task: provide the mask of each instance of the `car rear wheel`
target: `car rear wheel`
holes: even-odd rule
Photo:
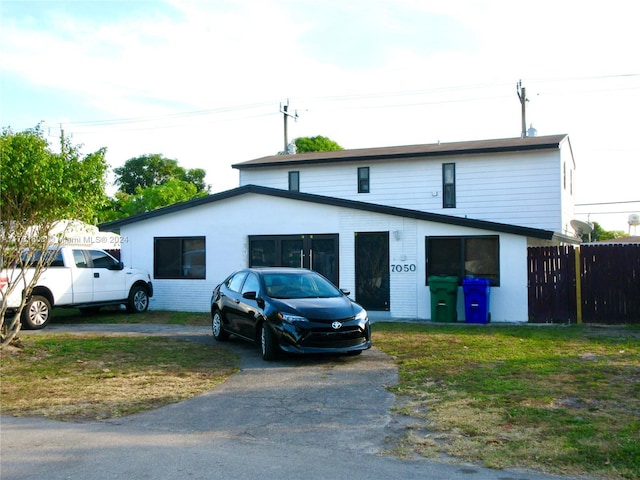
[[[229,335],[223,328],[222,321],[222,317],[219,311],[215,311],[212,317],[212,327],[213,337],[218,341],[223,341],[227,339]]]
[[[43,329],[49,322],[51,314],[51,305],[48,299],[39,295],[33,295],[27,302],[21,314],[21,323],[25,329]]]
[[[263,360],[270,361],[276,359],[278,354],[278,348],[273,333],[267,324],[263,322],[261,325],[261,351]]]

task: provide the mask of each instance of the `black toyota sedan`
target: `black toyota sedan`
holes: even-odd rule
[[[212,329],[214,338],[219,341],[226,340],[230,334],[261,344],[262,359],[273,361],[281,351],[293,353],[337,353],[358,354],[371,347],[370,325],[366,310],[348,298],[349,292],[340,290],[324,277],[312,270],[278,267],[243,269],[232,274],[213,290],[211,302]]]

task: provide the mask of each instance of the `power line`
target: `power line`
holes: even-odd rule
[[[633,203],[640,203],[640,200],[632,200],[628,201],[608,202],[589,203],[575,204],[576,207],[583,206],[587,206],[608,205],[624,204]]]
[[[576,212],[576,215],[601,215],[620,214],[628,214],[637,213],[637,211],[623,211],[605,212],[594,211],[590,212]]]
[[[497,82],[466,85],[458,85],[417,90],[398,91],[329,96],[323,96],[303,98],[294,98],[298,103],[302,103],[306,100],[315,101],[338,102],[342,103],[340,109],[405,108],[426,105],[471,102],[504,98],[508,98],[508,95],[496,95],[495,92],[480,94],[481,90],[492,88],[504,88],[506,92],[511,82]],[[63,123],[68,127],[88,127],[123,126],[170,120],[176,121],[193,117],[211,116],[254,109],[269,107],[274,104],[273,99],[267,101],[241,105],[234,105],[202,110],[187,111],[154,116],[147,116],[98,120],[71,121]],[[416,98],[414,102],[397,102],[393,104],[375,105],[346,106],[343,102],[354,101],[379,100],[397,97],[418,97],[428,95],[436,95],[475,90],[476,94],[467,98],[423,99]],[[533,82],[555,82],[583,80],[581,81],[640,77],[638,73],[625,74],[566,78],[539,79],[529,80]],[[48,122],[42,126],[54,128],[58,126],[60,121]],[[166,126],[151,126],[145,127],[131,128],[144,130],[158,128],[169,128]],[[617,90],[628,89],[624,87]]]

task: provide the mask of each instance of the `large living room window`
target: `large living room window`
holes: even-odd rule
[[[206,258],[205,237],[201,237],[158,237],[154,238],[154,278],[159,279],[206,279]]]
[[[499,236],[494,236],[431,236],[425,238],[427,283],[429,276],[436,275],[456,276],[461,280],[467,277],[480,278],[488,278],[492,285],[497,287],[500,283],[499,247]]]

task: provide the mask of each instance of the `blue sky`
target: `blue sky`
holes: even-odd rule
[[[54,145],[62,130],[87,153],[106,146],[108,163],[115,168],[128,159],[146,153],[161,153],[188,168],[205,168],[213,192],[236,187],[239,179],[231,164],[276,153],[283,148],[283,121],[278,107],[287,101],[300,118],[289,123],[289,137],[325,135],[347,148],[357,148],[512,137],[520,135],[520,106],[515,87],[520,78],[527,90],[527,124],[532,123],[540,135],[569,133],[577,165],[577,204],[604,203],[577,207],[577,218],[600,222],[606,229],[627,230],[628,213],[640,211],[640,155],[637,113],[640,109],[640,35],[633,0],[514,2],[510,0],[366,0],[110,1],[0,1],[0,126],[20,130],[42,122]]]

